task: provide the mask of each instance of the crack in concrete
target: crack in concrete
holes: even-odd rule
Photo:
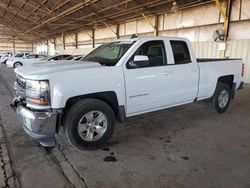
[[[67,181],[71,186],[75,187],[75,186],[68,178],[64,172],[61,165],[60,164],[60,163],[56,157],[56,156],[52,154],[52,153],[47,151],[47,154],[50,158],[59,168],[62,174]],[[51,166],[50,163],[49,165]],[[55,149],[57,149],[56,147]]]
[[[15,181],[16,178],[18,182],[18,187],[22,187],[21,184],[20,178],[17,174],[14,167],[13,168],[13,163],[11,159],[11,157],[9,157],[10,164],[13,171],[13,173],[12,178],[13,176]],[[53,157],[50,155],[51,158],[59,168],[61,171],[63,175],[67,181],[69,183],[75,187],[69,180],[66,175],[65,175],[59,162],[54,155]],[[8,91],[12,97],[14,97],[14,93],[13,92],[8,84],[1,74],[0,75],[0,79],[2,80],[3,84]],[[9,146],[7,138],[3,125],[0,122],[0,127],[2,129],[4,140],[6,144],[8,151],[9,156],[10,154]],[[8,184],[8,180],[12,177],[10,177],[5,176],[6,187],[11,187]],[[6,172],[4,167],[6,164],[5,165],[4,163],[3,168],[5,174],[6,176]],[[1,121],[1,115],[0,117],[0,121]],[[17,187],[16,185],[15,183],[15,187]]]
[[[14,96],[14,94],[10,87],[2,75],[0,73],[0,78],[3,82],[4,85],[11,95],[13,98]]]
[[[1,145],[0,150],[1,150],[0,155],[1,161],[3,165],[1,167],[3,170],[5,181],[5,186],[8,187],[13,187],[11,186],[17,187],[21,187],[21,183],[20,178],[16,173],[12,159],[9,147],[9,145],[5,131],[2,124],[0,123],[0,131],[2,135],[1,142],[0,141]],[[1,121],[1,115],[0,117],[0,121]],[[9,182],[12,181],[12,183]]]
[[[89,187],[84,177],[82,177],[80,173],[76,170],[74,166],[69,160],[66,156],[66,155],[63,151],[63,145],[62,147],[59,143],[57,149],[60,151],[63,156],[65,160],[71,167],[74,171],[78,177],[79,177],[86,187],[87,188]]]
[[[11,176],[7,177],[8,176],[6,170],[5,166],[8,164],[4,164],[4,162],[3,160],[4,167],[3,169],[6,176],[6,184],[7,188],[9,186],[8,181],[9,183],[9,179],[13,177],[14,181],[14,186],[17,187],[22,187],[21,184],[20,178],[16,172],[11,156],[12,156],[10,148],[10,144],[9,144],[5,130],[2,124],[1,123],[1,114],[0,117],[0,127],[3,139],[3,142],[1,139],[1,144],[5,144],[6,146],[6,155],[7,155],[10,167],[13,173]],[[14,96],[13,92],[10,88],[8,84],[1,74],[0,75],[0,79],[2,80],[5,87],[9,92],[12,95],[10,96]],[[3,153],[1,153],[1,157],[3,157]]]
[[[117,165],[129,173],[131,177],[135,179],[140,182],[143,186],[144,187],[150,187],[144,183],[143,182],[140,178],[136,176],[134,172],[131,170],[129,170],[125,167],[121,165]]]
[[[61,153],[65,160],[69,165],[75,173],[81,180],[87,188],[90,187],[87,184],[85,180],[74,167],[66,156],[62,149],[61,148],[63,147],[58,144],[60,146],[54,149],[56,149]],[[60,164],[59,160],[57,158],[54,154],[50,153],[49,155],[51,159],[59,168],[62,174],[69,183],[75,187],[75,185],[69,179],[64,172],[64,171],[61,165]],[[9,92],[12,97],[14,97],[14,95],[13,91],[10,87],[9,85],[1,74],[0,75],[0,79],[2,80],[5,87]],[[14,177],[17,177],[20,187],[21,187],[20,179],[16,174],[14,168],[13,169]],[[6,134],[4,133],[5,137],[6,139],[6,143],[8,143],[7,140]],[[4,132],[4,129],[2,125],[0,124],[1,128],[2,126],[3,132]],[[1,116],[0,119],[1,121]],[[12,165],[12,162],[11,163]]]
[[[213,188],[217,188],[217,187],[209,173],[207,169],[208,168],[203,167],[204,170],[209,180],[213,187]]]
[[[0,161],[1,165],[1,169],[3,170],[2,174],[4,179],[5,186],[3,187],[7,187],[8,185],[6,179],[7,181],[7,177],[5,176],[7,176],[5,170],[3,160],[2,154],[2,150],[0,146],[0,159],[1,163]]]

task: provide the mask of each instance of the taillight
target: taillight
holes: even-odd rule
[[[243,62],[242,67],[242,77],[244,77],[245,71],[245,66]]]

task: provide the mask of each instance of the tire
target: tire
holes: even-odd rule
[[[13,68],[16,68],[22,66],[22,63],[18,62],[15,62],[13,66]]]
[[[213,95],[211,103],[212,103],[212,107],[216,112],[220,113],[224,113],[227,109],[230,103],[232,94],[231,95],[231,90],[230,86],[224,83],[218,82],[214,95]]]
[[[115,116],[113,111],[111,107],[106,103],[100,100],[88,98],[87,99],[83,99],[77,102],[70,107],[67,111],[64,120],[64,126],[67,138],[70,144],[76,148],[82,150],[91,150],[99,148],[103,146],[108,140],[112,135],[114,129],[115,123]],[[100,134],[97,132],[101,132]]]

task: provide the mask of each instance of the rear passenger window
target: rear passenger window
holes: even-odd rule
[[[37,58],[45,58],[47,56],[41,55],[37,55]]]
[[[62,60],[71,56],[72,55],[62,55],[61,60],[62,58]]]
[[[175,62],[175,64],[183,64],[190,63],[191,61],[189,50],[187,45],[186,42],[182,41],[170,41],[170,42],[172,49]]]
[[[36,55],[29,55],[25,57],[27,57],[27,59],[32,59],[36,58]]]

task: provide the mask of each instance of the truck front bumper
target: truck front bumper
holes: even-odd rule
[[[39,142],[42,146],[47,147],[54,147],[56,144],[55,136],[56,130],[58,112],[48,111],[44,111],[40,112],[36,111],[32,111],[25,107],[21,105],[15,105],[19,103],[16,102],[17,99],[14,99],[11,105],[12,108],[16,111],[18,119],[21,123],[24,130],[28,135]]]

